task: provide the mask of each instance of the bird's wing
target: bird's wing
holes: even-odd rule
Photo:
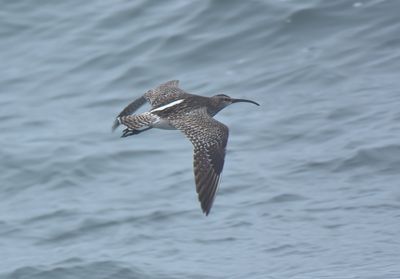
[[[175,119],[170,120],[172,125],[183,132],[190,140],[194,147],[194,173],[197,193],[203,212],[208,215],[212,206],[217,190],[224,163],[225,151],[229,132],[228,127],[214,119],[206,113],[205,109],[200,109],[189,114],[181,115]]]
[[[162,84],[155,88],[150,90],[143,95],[132,102],[122,110],[116,118],[114,122],[112,128],[112,132],[121,124],[120,117],[131,115],[142,106],[144,105],[146,101],[149,102],[153,109],[161,106],[184,97],[187,93],[177,87],[180,85],[178,80],[172,80]]]
[[[155,88],[150,90],[144,94],[144,98],[150,103],[153,109],[157,108],[161,106],[185,97],[188,94],[177,86],[179,86],[179,80],[172,80],[158,86]]]
[[[132,102],[122,110],[116,118],[113,124],[112,128],[113,132],[121,123],[121,118],[127,116],[131,115],[142,106],[143,106],[146,101],[146,100],[144,96],[141,96]]]

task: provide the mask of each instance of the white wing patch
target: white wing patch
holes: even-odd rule
[[[163,106],[157,108],[150,111],[150,113],[157,111],[161,111],[165,109],[169,108],[178,104],[179,104],[184,101],[184,99],[181,99],[174,101]]]

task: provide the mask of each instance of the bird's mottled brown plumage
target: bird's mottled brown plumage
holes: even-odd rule
[[[153,109],[154,109],[173,101],[184,98],[189,94],[179,88],[179,80],[173,80],[162,84],[155,88],[150,90],[144,94],[144,98],[149,102]]]
[[[251,100],[238,99],[234,99],[222,94],[214,96],[210,98],[187,93],[178,87],[180,81],[174,80],[165,83],[149,91],[128,105],[118,116],[113,126],[113,130],[121,124],[127,127],[123,133],[123,137],[140,133],[151,128],[177,129],[183,132],[189,139],[192,143],[194,147],[194,173],[197,193],[203,212],[208,215],[212,206],[218,187],[224,164],[225,154],[229,131],[228,127],[214,119],[213,116],[225,107],[235,102],[248,102],[259,105]],[[132,115],[135,111],[141,107],[147,101],[152,106],[151,110],[137,115]]]
[[[214,119],[206,113],[206,108],[200,108],[187,114],[180,114],[170,120],[172,125],[183,132],[187,136],[194,146],[194,170],[196,189],[201,206],[204,212],[208,214],[212,206],[219,183],[224,163],[225,153],[229,132],[228,127]]]

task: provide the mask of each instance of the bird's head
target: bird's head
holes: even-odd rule
[[[215,111],[215,114],[224,108],[234,103],[243,102],[251,103],[256,105],[259,106],[259,105],[257,102],[245,99],[238,99],[232,98],[224,94],[219,94],[212,97],[211,98],[211,104]]]

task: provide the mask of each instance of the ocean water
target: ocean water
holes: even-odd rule
[[[0,279],[51,278],[286,278],[400,278],[400,19],[400,1],[378,0],[348,1],[298,0],[220,1],[102,1],[0,0]],[[156,85],[171,79],[179,79],[184,90],[209,97],[218,93],[255,100],[262,105],[235,104],[220,112],[215,118],[231,127],[228,149],[221,185],[210,216],[203,216],[196,196],[192,170],[192,146],[179,131],[152,130],[129,138],[119,138],[121,130],[111,134],[111,126],[115,116],[128,103]]]

